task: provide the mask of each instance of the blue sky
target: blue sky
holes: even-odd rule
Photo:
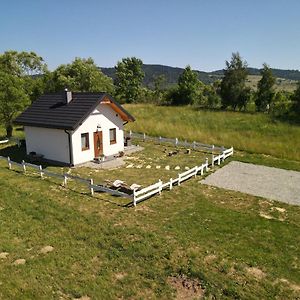
[[[223,68],[225,60],[229,60],[232,52],[238,51],[251,67],[260,67],[264,61],[275,68],[300,69],[300,0],[185,0],[105,0],[71,0],[50,1],[44,0],[1,1],[0,18],[0,53],[10,49],[19,50],[34,51],[43,57],[51,70],[63,63],[68,63],[76,57],[92,57],[99,66],[114,66],[122,57],[133,56],[141,58],[144,63],[161,64],[183,67],[189,64],[194,68],[206,71]]]

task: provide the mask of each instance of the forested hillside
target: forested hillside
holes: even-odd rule
[[[154,78],[162,74],[165,76],[165,86],[168,87],[177,83],[179,76],[183,72],[183,68],[161,65],[147,64],[143,64],[142,70],[146,73],[143,81],[144,85],[149,87],[153,87],[154,83]],[[211,83],[218,79],[221,79],[223,75],[223,70],[218,70],[211,72],[197,71],[196,69],[196,73],[198,74],[198,79],[207,84]],[[291,70],[271,69],[275,77],[290,80],[300,80],[300,70]],[[100,68],[104,74],[114,79],[115,77],[115,68]],[[247,68],[249,75],[260,75],[261,69],[255,68]]]

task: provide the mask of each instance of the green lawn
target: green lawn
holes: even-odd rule
[[[150,135],[171,137],[197,141],[210,144],[223,145],[229,147],[233,145],[235,149],[247,151],[251,153],[266,154],[281,158],[300,161],[300,128],[299,126],[273,121],[267,114],[254,114],[234,112],[210,111],[198,110],[192,107],[168,107],[137,104],[139,105],[126,105],[126,108],[137,118],[136,122],[129,124],[128,128],[140,132],[145,132]]]
[[[299,238],[300,208],[268,201],[259,198],[200,185],[197,179],[193,179],[176,188],[171,192],[166,191],[161,195],[139,204],[136,209],[120,207],[106,195],[99,195],[95,198],[64,188],[50,180],[42,180],[36,177],[8,170],[3,161],[0,165],[0,183],[1,189],[0,208],[0,252],[9,252],[7,259],[0,259],[1,268],[0,277],[0,299],[59,299],[69,299],[87,295],[93,299],[116,299],[121,297],[131,299],[154,298],[170,299],[175,292],[168,283],[168,277],[182,275],[199,280],[206,296],[218,299],[234,298],[251,299],[296,299],[296,285],[300,285],[299,276]],[[247,268],[256,267],[263,272],[262,278],[256,278]],[[54,247],[54,251],[44,254],[40,254],[40,249],[48,245]],[[21,258],[27,260],[24,265],[14,266],[14,261]],[[270,214],[275,218],[271,220],[260,217],[260,213]],[[285,208],[285,212],[278,212],[275,207]]]
[[[105,194],[96,194],[94,198],[90,196],[87,189],[71,182],[68,188],[61,187],[61,181],[51,178],[41,179],[31,171],[25,175],[16,169],[8,171],[5,160],[0,162],[0,299],[71,299],[87,296],[93,299],[173,299],[176,295],[176,288],[170,284],[170,278],[197,280],[200,284],[206,299],[296,299],[300,297],[300,235],[300,207],[239,193],[201,185],[200,176],[139,204],[135,209],[122,206],[127,201]],[[220,115],[218,126],[223,122],[237,126],[236,118],[252,119],[257,128],[252,123],[245,125],[254,137],[260,132],[257,119],[266,122],[268,116],[227,113],[228,121],[222,113],[196,112],[189,108],[157,108],[149,106],[147,116],[144,105],[126,107],[138,118],[134,129],[152,134],[193,139],[217,144],[218,136],[223,136],[216,128],[210,131],[209,140],[205,140],[204,131],[195,128],[211,128],[208,115]],[[124,167],[113,171],[78,168],[72,169],[70,173],[93,178],[97,181],[123,179],[129,184],[134,182],[146,185],[175,175],[186,167],[201,163],[208,154],[194,151],[189,156],[183,152],[168,158],[162,146],[139,142],[146,150],[131,155]],[[283,148],[276,148],[273,156],[264,151],[255,153],[240,151],[235,152],[233,159],[300,171],[299,156],[280,158]],[[191,114],[193,121],[201,114],[206,115],[206,121],[199,121],[197,127],[190,122],[185,125],[176,129],[176,134],[168,131],[175,128],[171,118],[189,120],[185,114]],[[280,145],[287,141],[286,136],[289,131],[287,124],[267,124],[275,132],[277,127],[286,133],[265,138]],[[15,160],[21,160],[25,150],[3,144],[0,148],[0,155],[10,154]],[[52,245],[54,251],[43,254],[41,248]],[[235,128],[229,126],[225,131],[227,137],[233,134]],[[157,128],[150,123],[157,110]],[[16,259],[26,259],[25,265],[14,265]],[[67,171],[58,167],[47,167],[57,172]],[[237,136],[246,143],[247,139],[237,130]],[[299,134],[299,128],[290,126],[290,131]],[[1,258],[2,252],[8,252],[6,258]],[[166,164],[170,166],[170,171],[165,169]],[[126,168],[130,163],[136,167]],[[242,149],[233,142],[233,147]],[[15,132],[22,137],[22,131]],[[151,165],[151,169],[146,169],[146,165]],[[273,219],[265,219],[266,214]],[[174,169],[180,165],[180,171]],[[254,143],[248,139],[249,145]]]

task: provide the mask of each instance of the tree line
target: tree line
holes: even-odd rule
[[[255,91],[246,86],[246,82],[248,74],[246,61],[243,61],[239,53],[233,53],[230,61],[226,61],[223,79],[210,84],[205,84],[198,79],[197,73],[187,66],[179,77],[176,85],[166,88],[164,75],[158,75],[153,78],[153,88],[145,87],[142,83],[145,75],[142,69],[143,61],[134,57],[124,58],[115,65],[115,80],[103,74],[92,58],[77,58],[69,64],[62,64],[51,72],[43,58],[32,52],[7,51],[0,55],[0,122],[5,126],[8,138],[12,135],[14,118],[43,93],[64,91],[65,87],[72,91],[85,92],[106,92],[111,94],[122,103],[153,103],[163,105],[193,105],[205,108],[216,109],[247,110],[250,103],[254,103],[256,111],[269,113],[277,117],[287,117],[296,121],[300,121],[300,82],[294,93],[282,92],[274,92],[275,79],[269,66],[265,63],[261,72],[261,78]]]

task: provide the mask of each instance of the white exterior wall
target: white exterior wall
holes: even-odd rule
[[[68,136],[63,130],[46,128],[26,126],[24,127],[26,139],[26,150],[28,155],[30,152],[34,152],[44,155],[44,158],[65,163],[69,163],[69,147]]]
[[[84,121],[82,125],[73,132],[72,137],[73,159],[74,165],[82,163],[93,160],[95,156],[94,149],[94,132],[97,131],[97,126],[101,126],[101,129],[98,129],[100,131],[102,131],[103,145],[103,155],[108,156],[114,155],[124,150],[124,144],[123,121],[120,117],[109,105],[105,104],[99,104],[96,110]],[[81,133],[89,133],[89,149],[82,151],[81,146]],[[116,128],[116,143],[111,145],[110,144],[109,129],[113,129],[111,128]]]

